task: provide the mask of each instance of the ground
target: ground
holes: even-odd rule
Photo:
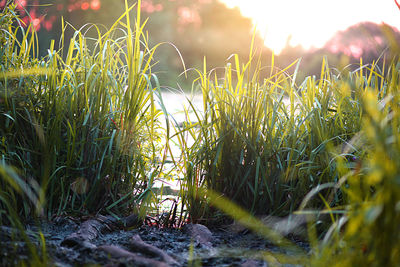
[[[224,228],[210,230],[202,225],[187,225],[181,229],[161,228],[143,225],[133,229],[125,229],[117,227],[115,223],[101,215],[101,219],[92,219],[81,223],[69,218],[58,218],[50,222],[41,222],[40,227],[46,240],[46,247],[49,257],[49,264],[57,266],[78,266],[94,264],[104,266],[272,266],[260,259],[260,252],[280,253],[290,256],[291,252],[275,246],[270,242],[248,231],[237,232]],[[24,260],[28,262],[26,242],[18,240],[18,231],[3,225],[0,229],[0,235],[2,242],[0,246],[0,266],[14,266],[17,261]],[[39,227],[29,225],[27,233],[32,238],[39,231]],[[297,245],[306,252],[309,248],[305,242],[296,241]],[[285,263],[283,266],[294,266]]]

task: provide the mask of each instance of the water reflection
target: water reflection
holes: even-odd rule
[[[198,114],[202,114],[203,106],[202,99],[202,95],[200,94],[193,95],[181,93],[167,92],[163,92],[161,95],[162,99],[156,99],[157,108],[163,110],[167,114],[170,125],[170,131],[169,136],[173,136],[180,130],[183,123],[189,120],[195,123],[198,119],[193,111],[193,106]],[[167,181],[156,181],[154,187],[160,188],[163,183],[165,187],[169,187],[173,190],[179,190],[179,178],[183,178],[182,174],[174,172],[175,179]],[[173,137],[169,142],[173,157],[176,161],[180,158],[182,151],[177,138]],[[168,155],[166,160],[167,162],[164,167],[164,173],[168,173],[177,167],[172,163],[173,161],[171,155]],[[188,133],[184,133],[186,145],[192,145],[194,140]],[[161,118],[162,127],[167,128],[167,120]]]

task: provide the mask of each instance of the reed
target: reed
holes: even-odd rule
[[[336,220],[322,241],[316,247],[312,263],[315,267],[327,262],[331,262],[333,266],[397,266],[400,258],[398,240],[400,236],[400,232],[396,222],[400,220],[398,207],[399,199],[399,190],[398,175],[400,168],[399,155],[400,151],[399,134],[399,86],[400,70],[398,61],[394,59],[387,70],[380,70],[372,66],[367,70],[359,70],[356,81],[359,85],[365,88],[361,103],[363,112],[362,125],[362,135],[357,138],[362,140],[363,146],[366,156],[357,162],[357,167],[341,178],[346,198],[346,205],[343,209],[346,213]]]
[[[76,30],[73,39],[66,41],[61,32],[61,47],[55,49],[53,41],[45,58],[37,58],[37,36],[31,26],[24,30],[14,11],[15,6],[9,5],[0,16],[0,225],[10,225],[21,230],[36,265],[47,265],[45,239],[39,236],[42,247],[40,255],[25,234],[23,222],[32,215],[49,218],[54,215],[108,213],[117,217],[133,211],[145,214],[149,206],[154,206],[157,196],[152,188],[156,179],[176,174],[183,177],[180,191],[181,201],[180,225],[187,220],[208,224],[225,222],[231,217],[262,236],[295,252],[291,257],[264,252],[259,255],[261,259],[318,266],[330,265],[345,266],[396,266],[399,261],[399,195],[400,150],[399,127],[400,122],[399,101],[400,62],[393,60],[388,69],[380,69],[376,63],[364,65],[361,59],[358,70],[340,72],[330,67],[326,59],[322,62],[320,78],[308,77],[299,83],[296,78],[300,59],[281,71],[275,68],[273,56],[270,66],[263,66],[261,58],[252,45],[248,61],[243,64],[235,54],[223,69],[195,70],[198,77],[193,83],[193,88],[199,88],[203,98],[203,106],[200,111],[188,99],[187,121],[179,128],[170,123],[174,120],[164,106],[157,77],[152,71],[154,53],[158,45],[150,49],[140,14],[140,1],[131,7],[125,0],[126,10],[109,30],[103,31],[94,24]],[[263,225],[254,215],[288,215],[294,213],[318,215],[329,214],[329,220],[321,229],[319,220],[309,224],[309,239],[312,249],[309,255]],[[164,170],[167,153],[171,154],[175,170],[168,172]],[[172,152],[172,141],[179,146],[182,153],[178,158]],[[131,21],[130,12],[137,8],[136,19]],[[177,205],[174,201],[173,219],[177,217]],[[157,98],[161,104],[161,111],[154,106]],[[161,125],[162,114],[166,120],[165,130]],[[197,120],[189,120],[189,113],[193,113]],[[289,69],[295,69],[293,76],[288,74]]]
[[[349,159],[357,156],[362,153],[357,150],[343,151],[348,141],[360,131],[362,115],[361,98],[364,87],[349,84],[344,77],[334,74],[325,59],[321,69],[321,78],[309,77],[299,85],[296,85],[296,74],[300,62],[295,62],[283,70],[275,70],[273,64],[267,70],[253,51],[248,62],[241,64],[237,56],[225,67],[223,76],[219,77],[214,70],[209,72],[205,69],[198,71],[199,78],[195,81],[201,89],[204,103],[201,111],[194,111],[197,116],[196,129],[190,121],[185,124],[196,142],[188,151],[184,164],[186,168],[184,191],[187,195],[183,196],[194,221],[207,217],[207,199],[198,199],[197,188],[211,189],[230,199],[254,214],[269,214],[286,215],[296,210],[304,197],[312,188],[323,183],[338,181],[339,175],[336,166],[336,159],[342,157]],[[337,191],[330,201],[334,206],[343,203]],[[294,66],[296,70],[294,76],[286,75],[286,70]],[[324,197],[331,195],[331,190],[326,191]],[[323,205],[322,201],[316,201],[315,206]]]
[[[26,30],[20,25],[17,17],[11,16],[14,24],[10,23],[2,32],[1,40],[5,45],[1,46],[0,109],[0,129],[2,140],[1,160],[18,169],[23,180],[35,184],[42,189],[39,200],[48,216],[69,212],[81,214],[101,211],[113,214],[127,213],[140,206],[146,192],[150,189],[150,181],[156,174],[155,169],[159,155],[161,137],[159,120],[160,111],[155,108],[154,93],[158,85],[157,77],[152,73],[153,55],[157,47],[148,48],[148,42],[140,16],[140,2],[130,7],[126,1],[126,10],[110,29],[103,32],[95,25],[88,25],[76,30],[72,40],[64,40],[64,36],[61,32],[61,47],[57,50],[52,43],[45,58],[37,58],[37,36],[31,25]],[[131,22],[130,13],[136,7],[138,11],[135,20]],[[27,207],[22,200],[16,204],[23,209]],[[85,36],[87,32],[96,34],[96,38]],[[73,27],[64,24],[63,33],[67,27]],[[22,35],[21,39],[16,38],[18,34]],[[28,214],[29,210],[23,212]]]

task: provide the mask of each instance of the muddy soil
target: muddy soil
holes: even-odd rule
[[[46,241],[46,248],[49,266],[80,266],[87,265],[114,266],[271,266],[271,262],[263,261],[265,253],[277,253],[290,256],[293,252],[273,245],[272,243],[248,231],[235,232],[228,228],[222,229],[209,229],[202,225],[187,225],[181,229],[161,228],[142,225],[133,229],[119,226],[113,221],[103,217],[95,219],[79,222],[70,218],[58,218],[50,222],[41,222],[40,227],[28,224],[26,233],[33,244],[39,247],[38,232],[42,232]],[[14,266],[22,261],[30,263],[28,248],[26,243],[17,230],[4,226],[0,226],[0,266]],[[294,241],[300,249],[307,253],[309,247],[305,242]],[[281,266],[301,266],[301,264],[284,264]]]

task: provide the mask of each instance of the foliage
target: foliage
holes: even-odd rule
[[[297,209],[304,196],[314,187],[322,183],[338,181],[339,175],[336,166],[336,158],[344,157],[350,165],[354,157],[363,153],[355,150],[347,151],[343,149],[347,143],[360,129],[362,113],[361,102],[363,87],[350,87],[342,76],[333,74],[325,60],[322,68],[320,81],[309,76],[297,89],[294,82],[295,77],[286,76],[285,71],[270,71],[270,76],[262,81],[262,67],[260,61],[256,61],[254,56],[250,53],[250,61],[241,65],[236,55],[234,69],[229,63],[225,68],[225,75],[221,78],[211,71],[199,72],[198,82],[203,94],[204,107],[202,112],[203,116],[197,111],[199,121],[194,128],[190,121],[188,129],[195,140],[185,159],[186,172],[185,176],[187,196],[184,196],[193,220],[207,218],[207,200],[197,199],[197,192],[199,188],[211,189],[230,199],[253,213],[285,215]],[[336,194],[331,195],[331,189],[323,194],[334,205],[339,205],[343,200]]]
[[[247,49],[250,45],[253,26],[251,20],[242,16],[239,9],[230,9],[218,0],[178,0],[174,1],[148,0],[143,2],[143,9],[144,14],[149,16],[148,30],[150,35],[150,42],[155,43],[167,42],[173,44],[179,51],[182,56],[187,68],[202,68],[203,58],[206,55],[208,66],[221,66],[225,65],[227,58],[236,52],[241,59],[247,56]],[[157,51],[156,55],[160,62],[156,68],[163,85],[176,88],[178,82],[183,90],[189,91],[191,82],[195,77],[191,72],[180,75],[184,70],[174,47],[168,46],[163,46]],[[257,44],[262,46],[262,38],[257,36]]]
[[[377,61],[378,58],[385,57],[388,59],[396,56],[399,52],[400,32],[395,28],[383,23],[377,24],[370,22],[361,22],[350,27],[343,31],[339,31],[329,40],[325,44],[322,48],[306,50],[300,46],[292,47],[289,45],[286,46],[276,60],[278,66],[283,67],[288,65],[293,61],[300,57],[302,58],[302,63],[297,76],[299,81],[303,81],[306,76],[315,75],[319,78],[319,75],[322,58],[326,56],[332,66],[343,71],[355,71],[359,66],[359,59],[363,59],[364,64],[372,64],[374,61],[382,70],[384,61]],[[390,61],[389,59],[384,67],[387,68]]]
[[[41,206],[38,200],[38,196],[40,193],[40,188],[35,187],[27,183],[20,178],[15,170],[1,162],[0,165],[0,179],[2,186],[0,193],[0,226],[6,225],[10,225],[18,230],[13,234],[12,238],[24,241],[27,246],[27,255],[29,252],[29,264],[37,266],[47,266],[48,264],[47,254],[45,242],[43,234],[39,232],[38,236],[28,236],[24,225],[21,220],[21,216],[18,211],[18,198],[22,197],[26,206],[30,204],[35,207],[37,213],[41,213]],[[0,250],[2,253],[0,264],[4,265],[8,265],[12,264],[22,266],[28,264],[18,257],[18,253],[3,253],[4,249],[6,251],[11,249],[5,247],[6,242],[3,239],[0,245]],[[41,245],[40,249],[35,245],[36,241]],[[33,240],[34,238],[38,240]]]
[[[225,64],[226,60],[231,54],[236,53],[245,58],[251,38],[252,26],[251,19],[243,17],[238,9],[230,9],[217,0],[177,0],[173,1],[149,0],[143,0],[141,6],[141,12],[150,18],[145,29],[149,32],[149,45],[154,46],[160,43],[169,43],[174,45],[164,45],[157,49],[156,58],[160,61],[153,70],[157,75],[164,86],[177,87],[177,81],[187,92],[190,88],[190,77],[186,80],[184,76],[178,76],[185,70],[176,49],[179,50],[188,68],[196,67],[201,68],[203,56],[208,56],[210,66],[220,66]],[[17,11],[26,25],[33,24],[39,37],[39,52],[41,56],[46,56],[51,40],[55,40],[55,47],[61,47],[59,34],[62,30],[67,41],[75,34],[75,30],[71,28],[62,28],[61,19],[78,29],[87,24],[96,24],[101,31],[112,26],[114,22],[124,10],[124,1],[106,0],[66,0],[44,1],[30,0],[20,1],[14,0],[17,5]],[[97,32],[87,32],[85,36],[96,38]],[[258,43],[262,45],[262,40],[258,37]],[[3,4],[0,0],[0,10]],[[130,4],[137,1],[130,0]],[[112,6],[112,12],[108,9]],[[89,49],[93,48],[88,44]],[[26,11],[30,13],[29,17]]]
[[[152,57],[156,48],[149,48],[138,16],[133,30],[130,26],[129,12],[133,7],[128,8],[110,30],[94,39],[85,37],[85,28],[76,31],[74,37],[60,50],[55,50],[53,42],[48,51],[48,56],[39,60],[36,56],[36,32],[30,28],[25,31],[22,26],[10,27],[4,35],[7,45],[2,47],[0,91],[0,130],[2,138],[1,158],[6,163],[19,169],[24,180],[40,187],[42,191],[39,198],[49,216],[55,212],[59,214],[65,211],[84,213],[102,210],[112,213],[122,214],[137,207],[142,201],[146,192],[151,189],[151,183],[146,190],[148,179],[152,180],[158,172],[150,170],[156,166],[155,160],[158,155],[160,137],[158,119],[159,111],[155,109],[152,80],[157,82],[156,77],[151,73]],[[16,204],[26,215],[31,213],[22,200]],[[24,37],[20,43],[15,36],[20,32]],[[90,42],[94,43],[94,49],[89,51],[88,46]],[[123,35],[117,35],[122,31]]]
[[[320,246],[316,251],[313,264],[320,267],[322,263],[330,262],[332,266],[397,266],[400,259],[399,246],[400,231],[397,223],[400,219],[399,202],[400,190],[399,183],[400,161],[400,143],[399,124],[400,120],[399,105],[399,93],[400,65],[394,60],[386,73],[371,68],[370,73],[372,80],[378,77],[382,78],[382,83],[373,85],[363,78],[358,81],[365,85],[365,93],[362,98],[364,114],[363,119],[363,131],[365,142],[369,145],[364,148],[369,155],[359,162],[359,167],[348,174],[345,192],[348,200],[346,208],[346,215],[337,220]]]
[[[152,201],[154,180],[162,175],[166,156],[160,153],[163,135],[168,141],[177,140],[182,152],[181,159],[172,157],[175,167],[184,177],[181,189],[182,207],[193,222],[211,223],[229,215],[255,232],[298,253],[290,256],[261,253],[261,259],[281,259],[290,263],[304,263],[317,266],[396,266],[400,260],[399,245],[400,231],[397,224],[399,220],[400,124],[399,95],[400,63],[394,60],[387,70],[385,60],[364,65],[362,59],[355,70],[338,71],[329,66],[327,58],[323,58],[318,79],[311,75],[297,84],[300,61],[295,61],[282,70],[276,68],[274,56],[269,67],[264,67],[262,53],[256,53],[256,36],[252,38],[249,60],[244,64],[239,54],[233,55],[225,68],[209,70],[207,60],[203,62],[203,70],[194,70],[193,92],[198,87],[203,95],[203,108],[198,111],[190,101],[186,116],[193,112],[197,121],[187,120],[171,137],[167,114],[161,98],[161,106],[168,122],[165,130],[160,125],[161,112],[154,105],[160,86],[154,71],[154,56],[159,45],[151,48],[140,13],[142,9],[151,8],[138,2],[135,22],[130,22],[130,12],[134,7],[125,2],[125,13],[106,31],[95,25],[86,25],[78,30],[72,27],[73,35],[70,41],[66,36],[67,27],[63,24],[59,50],[53,41],[45,57],[39,57],[38,37],[34,23],[24,27],[24,20],[16,15],[20,6],[8,5],[0,15],[0,225],[10,225],[23,230],[23,220],[34,214],[49,217],[65,213],[75,214],[105,212],[118,216],[139,208],[143,211]],[[314,231],[317,223],[309,227],[312,249],[310,257],[256,220],[253,215],[287,215],[293,213],[329,214],[333,224],[320,242]],[[200,18],[212,16],[204,7],[208,5],[223,14],[222,7],[212,0],[197,6]],[[32,256],[37,264],[47,263],[44,244],[41,258],[30,246]],[[211,44],[219,42],[219,35],[210,37]],[[166,144],[164,151],[172,152],[171,144]],[[243,21],[242,32],[249,26]],[[21,231],[26,242],[30,243],[25,233]],[[294,69],[294,75],[287,74],[289,69]],[[159,2],[151,1],[154,9]],[[214,17],[216,22],[225,17]],[[173,216],[177,214],[175,202]],[[171,9],[178,8],[169,2]]]
[[[157,75],[163,86],[177,88],[177,84],[186,91],[190,91],[190,84],[195,75],[191,76],[181,75],[184,70],[181,60],[176,50],[182,55],[187,68],[202,68],[203,56],[207,57],[207,68],[225,65],[229,56],[236,53],[242,61],[246,60],[253,27],[251,19],[243,17],[238,8],[230,9],[218,0],[176,0],[172,1],[150,0],[142,0],[141,12],[150,18],[146,28],[149,33],[149,42],[150,46],[162,43],[169,43],[174,45],[164,45],[157,49],[155,56],[159,61],[153,70]],[[357,68],[359,57],[362,57],[365,63],[370,63],[381,55],[382,51],[388,47],[393,50],[398,42],[399,34],[397,30],[386,24],[360,23],[334,35],[321,49],[311,49],[307,50],[300,46],[291,47],[289,37],[287,45],[275,60],[275,67],[285,68],[298,58],[302,57],[302,64],[297,75],[300,81],[311,75],[318,77],[323,56],[327,56],[331,65],[340,68],[347,67],[351,70]],[[61,47],[59,40],[59,33],[62,29],[61,18],[78,29],[87,24],[97,24],[100,30],[111,27],[120,14],[124,12],[124,1],[104,0],[66,0],[44,1],[30,0],[18,1],[14,0],[22,20],[27,26],[31,21],[37,31],[39,44],[39,55],[46,56],[51,40],[55,40],[55,47]],[[271,61],[272,51],[264,47],[262,60],[266,63]],[[67,27],[64,31],[65,39],[70,39],[74,34],[74,29]],[[263,37],[257,34],[256,43],[259,47],[263,46]],[[96,32],[89,33],[85,36],[96,38]],[[392,39],[387,36],[390,32],[394,34]],[[0,8],[7,2],[3,0],[0,4]],[[293,75],[294,68],[287,70]],[[108,6],[113,6],[111,13]],[[25,9],[30,13],[29,17]],[[130,0],[131,4],[136,1]]]

